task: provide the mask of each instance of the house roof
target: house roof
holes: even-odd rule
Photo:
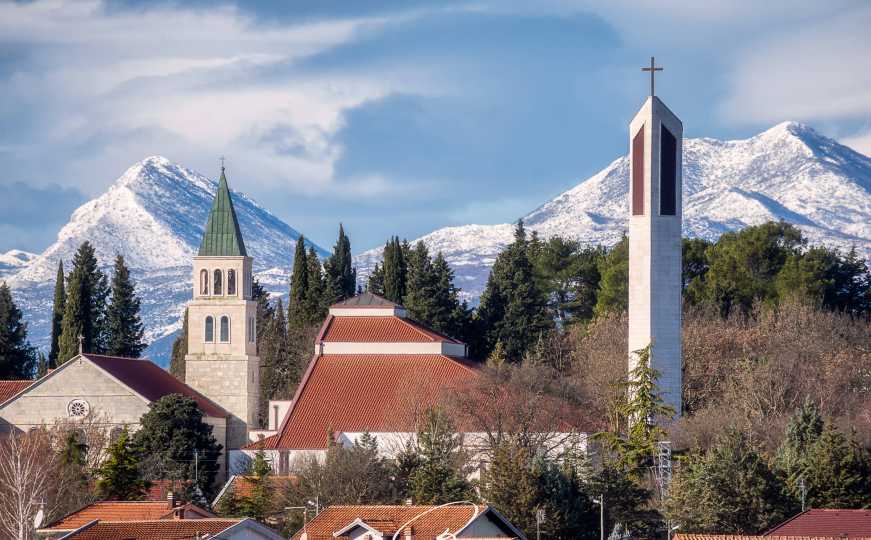
[[[395,316],[329,316],[320,337],[320,341],[329,342],[388,343],[426,343],[441,342],[460,343],[459,341],[439,333],[421,324],[411,320]]]
[[[699,534],[676,534],[672,540],[840,540],[840,537],[824,536],[765,536],[757,535]],[[871,537],[857,537],[853,540],[871,540]]]
[[[854,538],[871,537],[871,509],[810,509],[795,516],[766,532],[763,536],[821,536],[841,538]]]
[[[373,293],[365,292],[339,302],[329,307],[336,308],[402,308],[402,306]]]
[[[193,399],[205,415],[218,418],[227,417],[229,413],[212,401],[189,386],[181,382],[168,372],[149,360],[91,354],[87,353],[83,356],[136,392],[150,401],[155,401],[168,394],[181,394]]]
[[[87,540],[190,540],[206,534],[213,535],[218,534],[240,523],[242,519],[210,518],[195,520],[150,520],[128,521],[95,521],[63,537],[64,539]]]
[[[419,413],[441,401],[444,391],[454,386],[458,386],[479,374],[470,364],[454,358],[435,354],[329,354],[314,357],[297,391],[293,404],[277,434],[246,446],[250,449],[325,449],[328,445],[328,433],[393,432],[412,432],[416,430],[416,421]],[[374,398],[360,399],[361,393]]]
[[[228,186],[223,167],[219,181],[218,186],[199,250],[198,256],[247,256],[246,250]]]
[[[204,517],[215,517],[210,512],[190,503],[172,508],[167,501],[98,501],[71,513],[45,526],[41,530],[48,530],[60,531],[77,529],[95,520],[123,522],[129,521],[170,519],[175,516],[191,518]]]
[[[30,386],[36,381],[32,380],[0,380],[0,403],[3,403]]]
[[[212,503],[212,508],[216,507],[222,498],[231,492],[238,497],[249,497],[252,493],[254,486],[251,476],[233,475],[222,488]],[[283,491],[290,485],[298,485],[299,481],[298,476],[283,476],[269,475],[268,480],[271,487],[279,492]]]
[[[329,506],[305,525],[308,540],[335,540],[334,533],[348,529],[353,523],[363,524],[384,534],[392,534],[411,520],[419,515],[411,524],[415,540],[434,540],[447,530],[455,534],[463,529],[475,515],[476,510],[478,516],[489,515],[505,530],[505,538],[523,538],[501,515],[484,505],[459,505],[433,509],[433,506],[419,506],[362,505],[358,506]],[[304,532],[300,530],[293,536],[293,540],[299,540]]]

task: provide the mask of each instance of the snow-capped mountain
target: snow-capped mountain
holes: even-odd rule
[[[784,220],[800,227],[811,242],[849,249],[853,244],[867,257],[871,256],[871,159],[799,123],[784,122],[754,137],[743,140],[722,141],[708,138],[685,140],[683,169],[684,235],[714,240],[724,232],[773,220]],[[623,155],[601,171],[523,217],[528,229],[536,231],[544,238],[560,235],[592,244],[611,245],[619,240],[628,227],[629,160]],[[442,251],[456,272],[457,284],[473,302],[482,293],[491,264],[499,251],[512,240],[513,225],[496,225],[471,225],[442,228],[420,238],[433,252]],[[382,255],[380,247],[357,255],[358,273],[363,280]]]
[[[0,281],[19,271],[33,260],[37,255],[29,252],[14,249],[4,253],[0,253]]]
[[[153,344],[147,354],[163,361],[169,339],[180,326],[180,317],[191,294],[191,262],[198,249],[218,182],[155,155],[133,165],[102,195],[79,207],[58,234],[57,241],[41,254],[32,258],[8,279],[28,321],[30,338],[34,344],[45,345],[50,335],[50,313],[58,261],[62,260],[68,273],[76,250],[85,239],[93,244],[100,264],[109,271],[117,253],[123,255],[134,277],[142,303],[142,316],[146,331],[146,340]],[[272,292],[286,293],[298,232],[242,193],[234,192],[233,200],[248,252],[254,259],[254,271],[259,281]],[[232,188],[234,176],[227,174]],[[321,255],[326,253],[316,246]]]

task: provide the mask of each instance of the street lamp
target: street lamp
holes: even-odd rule
[[[599,505],[600,509],[600,540],[604,540],[604,494],[600,494],[598,498],[593,498],[592,501],[595,504]]]
[[[667,540],[671,540],[672,536],[672,534],[680,528],[680,524],[677,524],[672,527],[669,528],[667,534]]]

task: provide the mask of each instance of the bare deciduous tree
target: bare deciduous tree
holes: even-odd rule
[[[31,538],[34,530],[34,518],[41,507],[45,513],[49,511],[46,507],[54,487],[57,458],[52,448],[49,434],[45,430],[38,429],[25,434],[13,432],[0,443],[0,528],[8,537],[23,540]]]

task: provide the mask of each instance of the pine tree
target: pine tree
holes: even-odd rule
[[[352,266],[352,258],[350,241],[344,232],[343,225],[340,224],[337,242],[334,247],[333,252],[324,265],[326,277],[325,297],[328,305],[354,296],[356,289],[356,271]]]
[[[415,504],[441,504],[458,500],[470,500],[475,498],[474,491],[462,470],[464,460],[461,437],[457,434],[453,424],[445,412],[439,409],[428,409],[425,413],[424,419],[418,432],[418,444],[421,464],[410,477],[412,497]]]
[[[810,399],[806,399],[802,406],[794,414],[787,425],[785,437],[777,453],[774,461],[779,471],[782,475],[790,492],[797,501],[800,497],[799,481],[807,467],[806,461],[811,450],[822,434],[824,427],[824,421],[817,406]]]
[[[408,268],[407,251],[403,250],[398,237],[392,237],[385,246],[383,254],[383,289],[384,297],[389,300],[398,303],[402,303],[407,294],[407,274]]]
[[[498,341],[502,341],[508,359],[513,362],[520,361],[528,348],[553,327],[553,320],[548,312],[546,299],[543,293],[538,287],[531,262],[527,252],[528,244],[523,222],[519,221],[515,231],[515,240],[497,258],[492,269],[478,309],[478,317],[484,329],[486,341],[486,350],[476,351],[478,356],[486,356]]]
[[[188,310],[186,307],[183,317],[183,321],[182,328],[173,343],[169,370],[172,375],[176,377],[179,381],[184,382],[186,375],[186,356],[188,353]]]
[[[27,342],[27,325],[22,320],[22,314],[14,302],[9,288],[5,282],[0,282],[0,379],[28,379],[32,377],[37,366],[37,357],[35,349]]]
[[[79,353],[79,336],[83,337],[82,348],[84,352],[101,353],[105,350],[105,336],[102,330],[104,328],[106,299],[108,295],[108,287],[105,276],[98,268],[94,249],[89,242],[85,241],[76,252],[73,262],[73,268],[68,277],[61,334],[59,342],[58,364],[62,364]]]
[[[425,324],[432,326],[437,316],[437,308],[435,295],[437,286],[437,277],[433,269],[432,262],[427,248],[423,242],[419,240],[412,249],[408,261],[407,282],[405,286],[406,290],[405,296],[400,301],[406,308],[412,318]]]
[[[139,461],[130,446],[130,437],[127,429],[125,426],[116,440],[107,449],[107,456],[98,469],[96,488],[98,497],[102,500],[115,500],[124,501],[141,500],[145,495],[149,483],[142,478],[139,469]]]
[[[294,257],[294,261],[288,304],[288,313],[287,322],[291,325],[303,325],[308,319],[309,315],[307,311],[307,297],[309,296],[308,285],[309,270],[306,255],[306,250],[304,242],[304,237],[301,235],[297,242]]]
[[[52,369],[56,367],[58,358],[59,348],[59,343],[61,332],[66,292],[65,291],[65,276],[63,266],[63,261],[59,259],[54,294],[52,316],[52,325],[50,350],[47,367]]]
[[[380,264],[381,263],[376,263],[367,280],[366,291],[373,294],[383,297],[385,295],[384,288],[384,271]]]
[[[107,325],[106,352],[110,355],[137,358],[147,346],[143,341],[143,326],[139,315],[140,301],[136,294],[134,284],[130,278],[129,271],[124,262],[123,256],[118,255],[115,260],[113,276],[111,286],[111,302],[107,309],[106,321]]]
[[[628,238],[624,236],[622,240],[611,249],[605,256],[600,259],[599,272],[601,276],[595,309],[595,315],[602,315],[608,312],[622,312],[627,310],[628,306]]]
[[[807,502],[809,507],[818,508],[867,508],[871,500],[871,461],[867,451],[859,446],[855,440],[850,440],[831,423],[828,423],[818,440],[811,448],[806,460],[804,474],[807,487]]]

